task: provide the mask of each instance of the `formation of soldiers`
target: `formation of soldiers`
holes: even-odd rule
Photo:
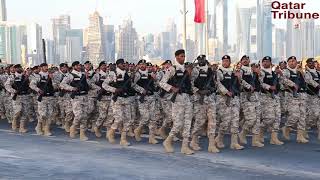
[[[115,64],[100,63],[98,68],[93,70],[91,63],[87,60],[83,65],[77,61],[73,62],[71,67],[64,63],[60,64],[58,68],[49,68],[46,63],[24,70],[19,64],[8,66],[0,71],[0,111],[1,119],[5,119],[12,125],[12,130],[24,133],[28,131],[27,124],[36,120],[37,124],[35,130],[38,135],[51,136],[53,126],[61,126],[71,138],[76,138],[79,133],[81,141],[88,140],[87,134],[89,128],[98,138],[102,137],[102,129],[106,130],[106,139],[112,144],[116,143],[115,133],[120,132],[120,146],[130,146],[127,137],[134,137],[136,141],[141,141],[142,134],[149,134],[149,144],[157,144],[160,137],[164,139],[163,144],[166,153],[174,152],[173,144],[176,139],[182,138],[181,152],[188,155],[200,150],[199,138],[209,138],[208,152],[216,153],[225,147],[224,140],[224,134],[231,134],[230,148],[236,150],[242,150],[247,143],[247,136],[252,135],[252,146],[262,148],[267,132],[271,133],[270,144],[277,145],[284,144],[278,134],[280,130],[284,140],[290,140],[290,132],[296,132],[296,142],[301,143],[308,143],[308,131],[316,129],[320,141],[320,66],[313,58],[309,58],[304,69],[294,56],[288,58],[286,62],[280,62],[278,66],[273,66],[271,57],[267,56],[262,59],[259,64],[250,63],[250,58],[246,55],[241,58],[238,64],[232,67],[230,55],[222,56],[221,65],[209,64],[205,56],[201,55],[192,63],[185,63],[185,50],[177,50],[175,54],[175,66],[169,59],[159,67],[140,59],[137,65],[127,63],[124,59],[118,59]]]

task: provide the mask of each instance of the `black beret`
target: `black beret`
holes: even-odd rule
[[[314,58],[308,58],[306,61],[306,63],[315,62]]]
[[[294,56],[290,56],[287,60],[288,61],[292,59],[295,60],[296,60],[298,59]]]
[[[271,57],[270,56],[267,56],[263,57],[262,61],[263,61],[267,60],[272,61]]]
[[[16,68],[22,68],[21,64],[17,64],[12,67]]]
[[[116,61],[116,65],[123,64],[125,63],[124,59],[119,59]]]
[[[206,60],[206,55],[199,55],[197,58],[197,60]]]
[[[287,64],[287,62],[285,61],[281,61],[280,60],[279,65],[282,64]]]
[[[89,61],[87,61],[83,64],[91,64],[91,62]]]
[[[79,61],[75,61],[72,63],[72,67],[73,67],[80,64],[80,62]]]
[[[151,62],[149,62],[148,61],[147,66],[153,66]]]
[[[231,60],[230,56],[228,55],[224,55],[222,58],[222,60],[226,59]]]
[[[65,63],[62,63],[58,66],[61,68],[67,66],[69,66]]]
[[[178,49],[175,53],[175,56],[179,56],[181,54],[185,54],[185,50],[181,49],[179,51]]]
[[[249,56],[245,55],[243,56],[242,56],[240,60],[246,59],[250,59]]]
[[[103,61],[99,63],[99,69],[102,65],[106,65],[108,64],[104,61]]]
[[[44,63],[40,64],[40,67],[48,66],[48,64],[47,63]]]
[[[161,64],[163,65],[168,64],[172,64],[172,61],[170,60],[166,60],[166,61]]]
[[[146,60],[142,59],[138,61],[138,65],[141,64],[146,64],[147,63]],[[131,66],[131,63],[130,64]]]

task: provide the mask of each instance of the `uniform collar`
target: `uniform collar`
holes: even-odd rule
[[[125,70],[121,70],[121,69],[117,67],[116,69],[116,73],[119,74],[123,75],[127,72]]]
[[[242,66],[241,69],[246,72],[250,72],[251,74],[251,67],[249,66]]]
[[[42,71],[39,73],[41,77],[48,77],[48,72],[42,72]]]
[[[224,72],[227,72],[230,76],[232,74],[233,70],[231,67],[227,68],[224,68],[222,65],[218,68],[220,69]]]
[[[291,69],[288,65],[287,69],[295,73],[297,72],[297,68]]]
[[[15,72],[15,76],[20,78],[21,76],[22,78],[22,74]]]
[[[205,71],[206,73],[208,70],[208,65],[204,65],[206,66],[198,66],[198,69],[201,70]]]
[[[267,68],[261,67],[262,70],[271,74],[272,74],[272,68]]]
[[[76,71],[77,70],[72,70],[72,73],[80,77],[82,76],[82,72]]]
[[[185,70],[185,65],[184,64],[182,65],[177,62],[175,66],[176,66],[176,70],[179,70],[184,72]]]
[[[314,74],[318,72],[317,71],[315,68],[311,69],[310,68],[306,66],[306,70]]]

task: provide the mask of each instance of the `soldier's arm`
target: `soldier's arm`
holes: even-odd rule
[[[87,79],[87,81],[91,89],[92,88],[94,90],[100,90],[101,89],[97,84],[96,86],[96,82],[100,81],[99,80],[99,73],[95,73],[93,77],[91,79]]]
[[[304,75],[305,81],[308,85],[310,85],[315,88],[317,88],[319,85],[319,83],[315,82],[317,81],[314,81],[310,72],[306,71]]]
[[[105,81],[103,82],[102,87],[103,88],[107,91],[110,92],[114,93],[116,92],[116,88],[111,86],[110,83],[115,82],[116,82],[116,74],[113,72],[109,72],[111,73],[107,76]]]
[[[61,83],[60,84],[60,88],[65,90],[68,91],[75,91],[76,89],[76,88],[69,85],[72,81],[73,79],[72,75],[67,75],[69,76],[64,77]]]
[[[29,87],[34,91],[38,92],[39,93],[40,92],[40,88],[37,87],[38,81],[38,79],[36,78],[32,78],[31,83],[30,81]]]
[[[265,74],[262,70],[259,77],[259,80],[262,88],[266,90],[269,90],[271,86],[265,83],[263,83],[263,80],[265,76]]]
[[[137,83],[141,77],[140,73],[139,72],[135,72],[137,73],[135,74],[132,86],[135,90],[141,94],[145,93],[145,89],[137,84]]]
[[[242,78],[240,82],[242,83],[240,83],[242,87],[246,88],[244,89],[249,89],[253,86],[252,85],[243,79]],[[241,72],[241,78],[243,75],[244,71],[243,70],[239,71]]]
[[[159,86],[163,89],[168,92],[170,91],[172,87],[171,85],[167,83],[171,77],[173,77],[175,73],[175,69],[174,67],[170,67],[166,72],[160,82],[159,81]]]
[[[223,79],[223,74],[219,69],[217,72],[217,91],[224,95],[226,95],[229,91],[221,82]]]
[[[286,86],[289,87],[294,87],[295,85],[296,84],[289,79],[290,78],[290,74],[289,70],[284,70],[283,72],[283,76],[280,76],[280,83],[283,84],[286,88]]]
[[[13,77],[8,77],[8,78],[4,85],[6,90],[11,93],[13,94],[16,93],[16,90],[12,88],[12,86],[14,79]]]

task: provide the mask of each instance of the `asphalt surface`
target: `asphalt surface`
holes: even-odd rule
[[[98,139],[90,135],[90,140],[86,142],[82,142],[77,139],[71,139],[59,128],[54,129],[55,136],[49,138],[36,135],[34,129],[24,135],[10,131],[9,125],[4,122],[0,122],[0,180],[12,179],[16,180],[37,179],[115,179],[127,180],[154,179],[174,180],[178,179],[189,180],[235,179],[240,180],[255,179],[259,180],[280,179],[320,179],[320,142],[316,140],[315,134],[311,134],[311,143],[307,144],[298,144],[294,141],[288,142],[282,146],[277,146],[266,144],[265,148],[259,149],[253,148],[248,145],[245,150],[239,151],[234,151],[227,148],[220,153],[216,154],[209,154],[204,150],[190,156],[186,156],[180,153],[179,148],[182,142],[175,142],[176,153],[168,154],[164,153],[162,145],[148,145],[145,137],[142,142],[137,143],[131,137],[130,140],[134,145],[127,148],[123,148],[119,145],[111,145],[103,138]],[[201,138],[201,143],[204,149],[207,147],[207,140]],[[229,143],[229,137],[225,137],[226,143]],[[292,135],[292,139],[296,138]]]

